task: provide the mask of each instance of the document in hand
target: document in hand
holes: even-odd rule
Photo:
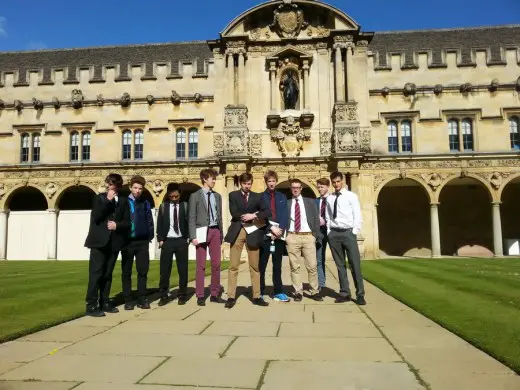
[[[242,224],[247,234],[250,234],[263,227],[266,225],[265,220],[261,219],[260,219],[255,222],[251,223],[244,223]]]
[[[270,225],[274,227],[278,227],[279,229],[279,223],[273,221],[269,221]],[[282,236],[278,239],[285,241],[287,233],[284,229]],[[268,237],[272,237],[272,234],[269,232],[270,233],[266,234]]]
[[[202,227],[200,227],[196,229],[196,238],[199,244],[208,242],[207,241],[207,235],[208,227],[206,226]]]

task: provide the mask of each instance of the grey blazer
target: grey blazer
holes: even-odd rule
[[[317,206],[315,200],[303,196],[303,201],[305,208],[307,222],[312,233],[316,240],[320,240],[322,237],[320,226],[319,211]],[[293,200],[292,198],[288,200],[288,216],[289,220],[287,225],[290,226],[291,211]]]
[[[203,189],[201,188],[190,195],[189,202],[189,236],[190,240],[196,239],[196,229],[200,227],[209,226],[209,215]],[[223,232],[222,213],[222,199],[221,195],[214,191],[214,196],[216,201],[218,225],[222,235]]]

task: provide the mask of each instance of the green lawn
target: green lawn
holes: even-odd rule
[[[88,278],[88,261],[2,261],[0,265],[0,343],[79,317],[83,315],[85,308],[85,296]],[[159,278],[159,261],[152,261],[149,274],[148,289],[157,289]],[[121,293],[121,264],[118,260],[114,273],[111,296]],[[171,286],[175,286],[179,283],[175,264],[174,263],[171,278]],[[195,272],[195,261],[189,261],[189,279],[193,281]],[[135,266],[134,265],[133,286],[135,291],[136,285]],[[210,274],[211,268],[208,261],[205,273]],[[229,262],[222,262],[222,269],[227,268]]]
[[[448,329],[520,373],[520,259],[511,259],[439,259],[387,260],[367,261],[363,263],[363,272],[366,279],[394,297]]]

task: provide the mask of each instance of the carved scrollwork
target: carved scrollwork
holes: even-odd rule
[[[156,197],[160,197],[159,196],[164,190],[164,183],[160,180],[155,180],[153,183],[153,192],[155,193]]]
[[[380,187],[383,182],[387,180],[388,176],[383,174],[379,174],[374,176],[373,189],[375,191]]]
[[[323,156],[329,156],[331,153],[331,145],[332,143],[331,132],[327,131],[325,131],[320,134],[320,155]]]
[[[507,172],[500,172],[496,171],[491,174],[488,172],[480,172],[475,174],[480,177],[481,177],[486,181],[488,181],[491,185],[493,189],[498,190],[501,188],[504,180],[505,179],[511,175],[511,173]]]
[[[239,130],[233,131],[226,131],[225,136],[226,136],[225,143],[225,155],[247,155],[247,146],[248,140],[247,133]]]
[[[348,127],[337,127],[335,130],[336,142],[335,149],[336,153],[352,152],[359,151],[359,126],[350,126]]]
[[[224,139],[223,135],[217,134],[215,134],[214,137],[213,141],[213,145],[214,155],[218,157],[222,156],[224,153]]]
[[[303,149],[304,142],[309,141],[311,137],[309,128],[304,128],[302,122],[301,118],[295,118],[291,116],[286,117],[282,118],[281,117],[277,128],[271,129],[271,140],[276,143],[281,154],[285,157],[297,157]]]
[[[337,122],[354,121],[358,119],[357,110],[358,103],[354,101],[350,101],[345,103],[336,103],[334,107],[334,121]]]
[[[298,36],[301,30],[307,28],[308,23],[304,21],[304,16],[303,11],[299,8],[297,4],[294,4],[290,1],[284,1],[274,12],[274,18],[273,23],[269,26],[282,38],[293,38]]]
[[[226,128],[235,127],[243,127],[247,126],[248,113],[248,109],[244,106],[228,106],[225,110],[224,124]]]
[[[81,90],[79,89],[74,89],[71,94],[72,105],[74,109],[78,109],[82,107],[84,98]]]
[[[259,134],[253,134],[251,137],[250,148],[251,146],[251,155],[256,157],[261,156],[262,156],[262,136]]]

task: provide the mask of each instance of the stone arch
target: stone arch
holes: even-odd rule
[[[489,184],[477,176],[468,174],[463,177],[453,176],[445,181],[438,190],[441,255],[474,256],[482,257],[493,255],[492,202],[494,198]]]
[[[510,175],[502,184],[501,186],[497,191],[497,200],[501,202],[502,200],[503,193],[505,189],[508,185],[514,181],[516,182],[519,177],[520,179],[520,171],[519,173],[515,173]]]
[[[11,189],[7,195],[6,193],[6,199],[4,203],[4,209],[14,211],[42,211],[49,208],[49,202],[40,188],[31,184],[19,184]],[[15,197],[23,195],[23,199],[18,199]],[[15,201],[14,207],[12,210],[13,202],[13,198]],[[29,198],[36,196],[36,198]]]
[[[71,184],[63,187],[56,196],[54,200],[55,208],[61,210],[89,210],[92,208],[93,200],[96,195],[96,189],[87,184]],[[75,195],[75,199],[71,198]]]
[[[395,180],[411,180],[417,183],[426,193],[430,202],[434,202],[434,195],[430,188],[425,185],[424,181],[417,177],[413,176],[408,176],[408,174],[405,178],[395,175],[390,175],[384,179],[380,184],[376,186],[374,193],[375,204],[376,203],[382,189],[389,183]]]
[[[420,180],[412,177],[400,178],[395,176],[391,180],[387,180],[377,194],[377,214],[380,256],[384,257],[391,256],[430,256],[432,252],[432,247],[430,229],[430,214],[431,194]]]
[[[520,173],[511,176],[501,187],[499,192],[501,221],[502,229],[502,235],[504,242],[505,249],[504,254],[515,254],[514,248],[510,248],[518,241],[520,241],[520,225],[518,222],[520,215],[520,202],[517,201],[520,197]]]
[[[303,184],[302,196],[313,198],[317,198],[319,195],[317,188],[310,182],[308,180],[299,178]],[[275,189],[285,194],[289,198],[292,196],[289,187],[289,183],[290,179],[281,181],[277,185]]]
[[[466,173],[462,178],[460,174],[455,175],[451,175],[444,180],[439,187],[436,192],[436,196],[433,202],[439,202],[440,196],[445,186],[446,186],[451,182],[458,179],[462,179],[466,178],[473,179],[478,182],[486,188],[491,201],[495,199],[494,195],[496,192],[491,186],[489,182],[481,177],[475,174],[470,173]]]

